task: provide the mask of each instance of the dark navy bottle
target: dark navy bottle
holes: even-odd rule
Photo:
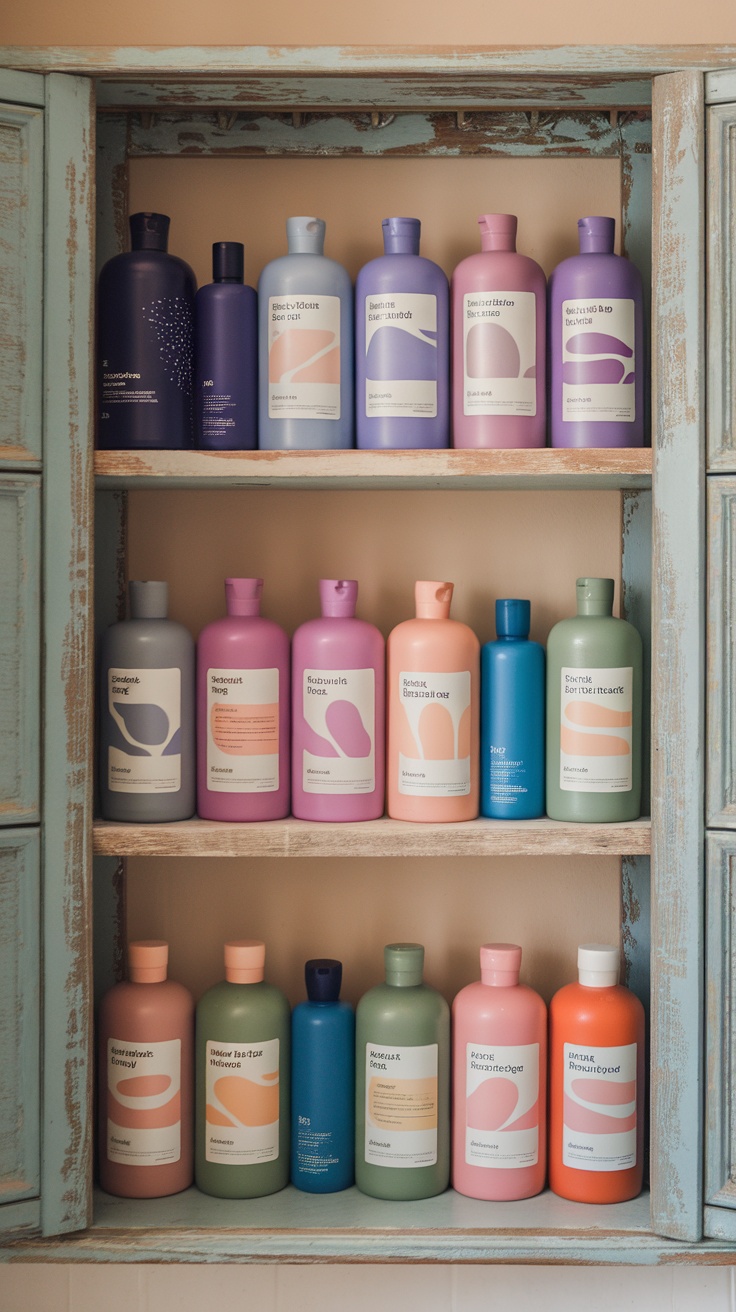
[[[184,261],[167,253],[169,216],[153,213],[138,213],[130,216],[131,251],[111,258],[101,270],[98,286],[97,351],[98,367],[98,410],[97,443],[101,449],[181,449],[192,445],[193,304],[196,287],[193,271]]]
[[[201,448],[215,450],[251,450],[257,447],[258,379],[257,296],[254,288],[244,285],[244,246],[237,242],[216,242],[212,247],[213,282],[199,289],[195,301],[195,421],[196,443]]]
[[[481,647],[481,762],[480,807],[482,816],[497,819],[529,819],[544,815],[545,775],[545,658],[542,645],[529,640],[530,604],[529,600],[502,599],[495,601],[497,640]]]
[[[291,1181],[298,1189],[314,1193],[332,1193],[348,1188],[354,1181],[355,1018],[352,1006],[339,1000],[342,975],[342,963],[329,959],[316,959],[306,962],[305,971],[308,1000],[297,1005],[292,1013]]]

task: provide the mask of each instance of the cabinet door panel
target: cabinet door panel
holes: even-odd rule
[[[736,103],[710,106],[707,121],[708,156],[708,283],[707,306],[708,343],[708,399],[707,444],[709,468],[716,471],[736,471]],[[736,76],[730,73],[732,96],[736,100]]]
[[[736,476],[719,476],[708,479],[707,513],[708,527],[707,702],[708,754],[706,765],[706,790],[707,824],[715,828],[736,829],[736,696],[733,691],[736,672],[736,615],[734,590],[736,586]]]
[[[39,1084],[40,1080],[39,1013],[40,1004],[39,917],[40,848],[38,830],[0,830],[0,1203],[10,1203],[37,1195],[39,1187]],[[4,1228],[11,1211],[0,1208],[0,1228]],[[14,1210],[10,1223],[17,1224]]]
[[[39,819],[40,658],[39,601],[40,555],[40,479],[33,475],[0,478],[0,743],[0,825],[27,823]]]
[[[706,1109],[705,1199],[708,1204],[736,1209],[736,1047],[733,1040],[736,993],[736,834],[710,834],[707,842],[706,941],[707,1017],[706,1022],[706,1058],[707,1062]]]

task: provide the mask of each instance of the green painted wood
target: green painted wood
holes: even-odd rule
[[[706,1090],[705,1199],[708,1204],[736,1209],[736,1160],[736,1070],[734,1066],[734,1033],[736,994],[736,959],[734,955],[734,917],[736,913],[736,835],[709,833],[707,843],[706,922],[707,929],[706,950],[707,1007],[706,1018]]]
[[[704,1232],[706,1237],[721,1242],[725,1241],[736,1245],[736,1212],[720,1207],[707,1206],[704,1210]]]
[[[37,1234],[40,1229],[40,1202],[37,1198],[17,1203],[0,1204],[0,1230],[4,1244],[16,1238]],[[1,1262],[3,1249],[0,1245],[0,1260]]]
[[[0,101],[31,107],[43,108],[45,101],[45,82],[43,76],[36,74],[19,72],[4,68],[0,63]]]
[[[40,646],[41,480],[33,474],[0,477],[0,613],[0,744],[0,825],[38,822],[40,818]]]
[[[727,68],[720,71],[707,74],[705,80],[705,100],[707,105],[729,102],[736,102],[736,71],[732,68]]]
[[[708,286],[707,309],[708,335],[708,401],[707,434],[708,468],[718,472],[736,471],[736,330],[736,203],[736,104],[731,103],[709,108],[707,122],[708,176]],[[736,74],[731,79],[736,101]]]
[[[716,828],[736,829],[736,699],[733,693],[736,668],[732,636],[736,619],[734,612],[734,591],[736,587],[736,476],[720,475],[708,478],[707,495],[707,548],[708,566],[707,645],[708,669],[707,692],[708,752],[706,775],[706,824]]]
[[[37,828],[0,830],[0,1203],[15,1203],[38,1195],[40,1182],[40,973],[40,842]],[[0,1229],[16,1225],[15,1213],[0,1208]]]
[[[643,655],[642,778],[642,815],[650,814],[651,699],[652,627],[652,520],[653,507],[651,491],[623,492],[622,501],[622,616],[636,627],[642,637]]]
[[[96,263],[98,272],[106,261],[127,248],[128,178],[127,154],[128,140],[128,119],[121,115],[100,115],[97,120],[96,135],[96,191],[97,205],[96,228]]]

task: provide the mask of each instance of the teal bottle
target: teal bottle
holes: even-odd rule
[[[295,1007],[292,1018],[291,1181],[298,1188],[309,1193],[330,1193],[340,1191],[354,1184],[354,1128],[355,1016],[351,1005],[339,999],[343,965],[335,959],[309,960],[304,967],[308,998]]]
[[[482,815],[495,819],[531,819],[544,815],[545,656],[541,645],[530,640],[530,601],[521,599],[498,599],[495,604],[496,640],[481,647],[481,741],[480,808]]]

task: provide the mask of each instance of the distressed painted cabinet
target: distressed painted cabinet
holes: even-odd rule
[[[24,622],[6,631],[0,614],[0,653],[17,675],[17,693],[0,701],[0,725],[14,751],[0,763],[0,803],[11,805],[0,838],[0,887],[3,909],[0,1186],[13,1188],[0,1210],[9,1259],[196,1260],[733,1261],[730,1112],[731,846],[725,831],[710,838],[708,906],[705,897],[705,343],[706,172],[713,180],[708,213],[711,265],[709,371],[712,532],[711,668],[725,696],[711,692],[708,731],[716,764],[708,780],[708,823],[722,832],[732,827],[731,641],[728,533],[734,433],[733,233],[735,50],[580,48],[542,51],[118,50],[3,50],[0,125],[0,296],[18,330],[3,338],[0,384],[11,400],[0,420],[0,536],[14,544],[0,598]],[[163,857],[342,855],[347,838],[352,856],[486,857],[541,853],[576,858],[607,851],[619,857],[628,979],[651,1007],[650,1191],[627,1206],[588,1209],[544,1194],[523,1204],[490,1206],[452,1194],[400,1210],[351,1192],[315,1199],[291,1189],[254,1203],[225,1203],[196,1193],[142,1203],[94,1196],[91,1184],[91,994],[114,978],[120,960],[112,909],[125,888],[121,858],[147,852]],[[630,826],[565,826],[538,820],[518,829],[483,821],[459,827],[262,825],[115,826],[92,822],[92,616],[101,625],[117,617],[126,490],[148,487],[312,489],[618,490],[623,526],[623,609],[651,642],[651,818]],[[94,463],[99,511],[93,534],[92,351],[95,178],[98,262],[123,248],[128,159],[191,154],[210,155],[587,156],[619,161],[625,251],[652,274],[652,452],[233,453],[99,453]],[[704,1082],[706,995],[702,956],[708,928],[708,1068]],[[93,844],[97,863],[94,888],[95,967],[91,953]],[[97,606],[90,594],[95,537]]]

